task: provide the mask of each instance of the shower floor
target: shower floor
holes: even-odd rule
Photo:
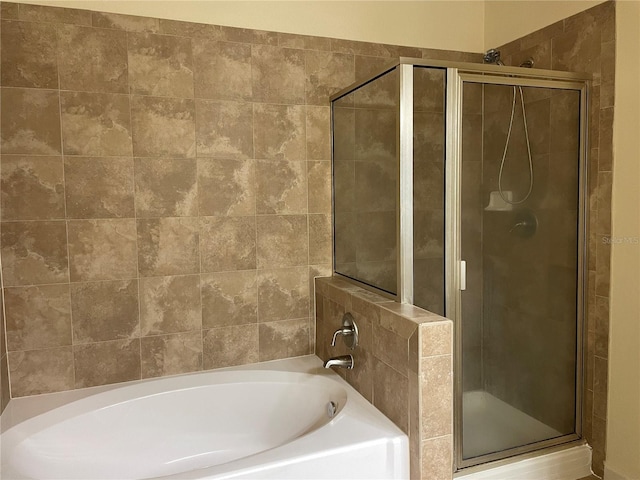
[[[500,451],[563,435],[554,429],[484,391],[471,391],[463,393],[463,454],[465,459]]]

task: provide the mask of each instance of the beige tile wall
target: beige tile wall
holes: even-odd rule
[[[429,480],[451,480],[453,470],[453,408],[452,321],[414,306],[399,304],[336,277],[316,279],[315,301],[316,305],[316,336],[317,354],[324,360],[337,355],[353,354],[355,367],[351,370],[335,368],[337,372],[408,435],[410,444],[411,478]],[[348,349],[339,338],[335,347],[330,346],[333,331],[342,327],[342,317],[347,311],[352,314],[359,330],[359,345],[353,350]]]
[[[500,48],[506,64],[518,64],[530,56],[534,56],[540,68],[587,72],[594,75],[590,98],[589,138],[590,149],[588,165],[590,218],[589,223],[587,331],[584,428],[584,433],[593,449],[593,466],[595,474],[602,475],[606,443],[606,419],[609,318],[610,249],[608,242],[611,232],[612,133],[615,68],[615,2],[604,3],[526,36]]]
[[[479,55],[375,44],[5,2],[1,4],[1,245],[5,292],[8,363],[14,397],[312,353],[315,341],[309,278],[331,272],[329,95],[398,56],[477,60]]]

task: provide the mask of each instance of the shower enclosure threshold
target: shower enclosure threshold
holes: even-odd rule
[[[483,390],[465,392],[463,396],[463,428],[464,432],[463,441],[463,451],[465,458],[471,458],[490,453],[506,450],[515,446],[524,445],[538,442],[546,439],[560,437],[562,433],[517,409]]]
[[[592,448],[586,444],[574,446],[558,449],[558,447],[538,452],[482,465],[478,467],[473,467],[454,474],[454,480],[578,480],[591,475],[591,468]]]

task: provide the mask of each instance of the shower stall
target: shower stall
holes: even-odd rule
[[[443,62],[401,58],[365,81],[353,85],[332,97],[334,272],[372,290],[450,318],[455,328],[454,377],[455,386],[454,433],[456,470],[580,440],[581,436],[585,282],[586,188],[587,75],[496,65]]]

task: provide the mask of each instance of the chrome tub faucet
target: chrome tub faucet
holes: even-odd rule
[[[349,369],[353,369],[354,363],[352,355],[348,354],[349,355],[344,355],[331,358],[324,362],[324,368],[330,368],[334,366],[337,367]]]

